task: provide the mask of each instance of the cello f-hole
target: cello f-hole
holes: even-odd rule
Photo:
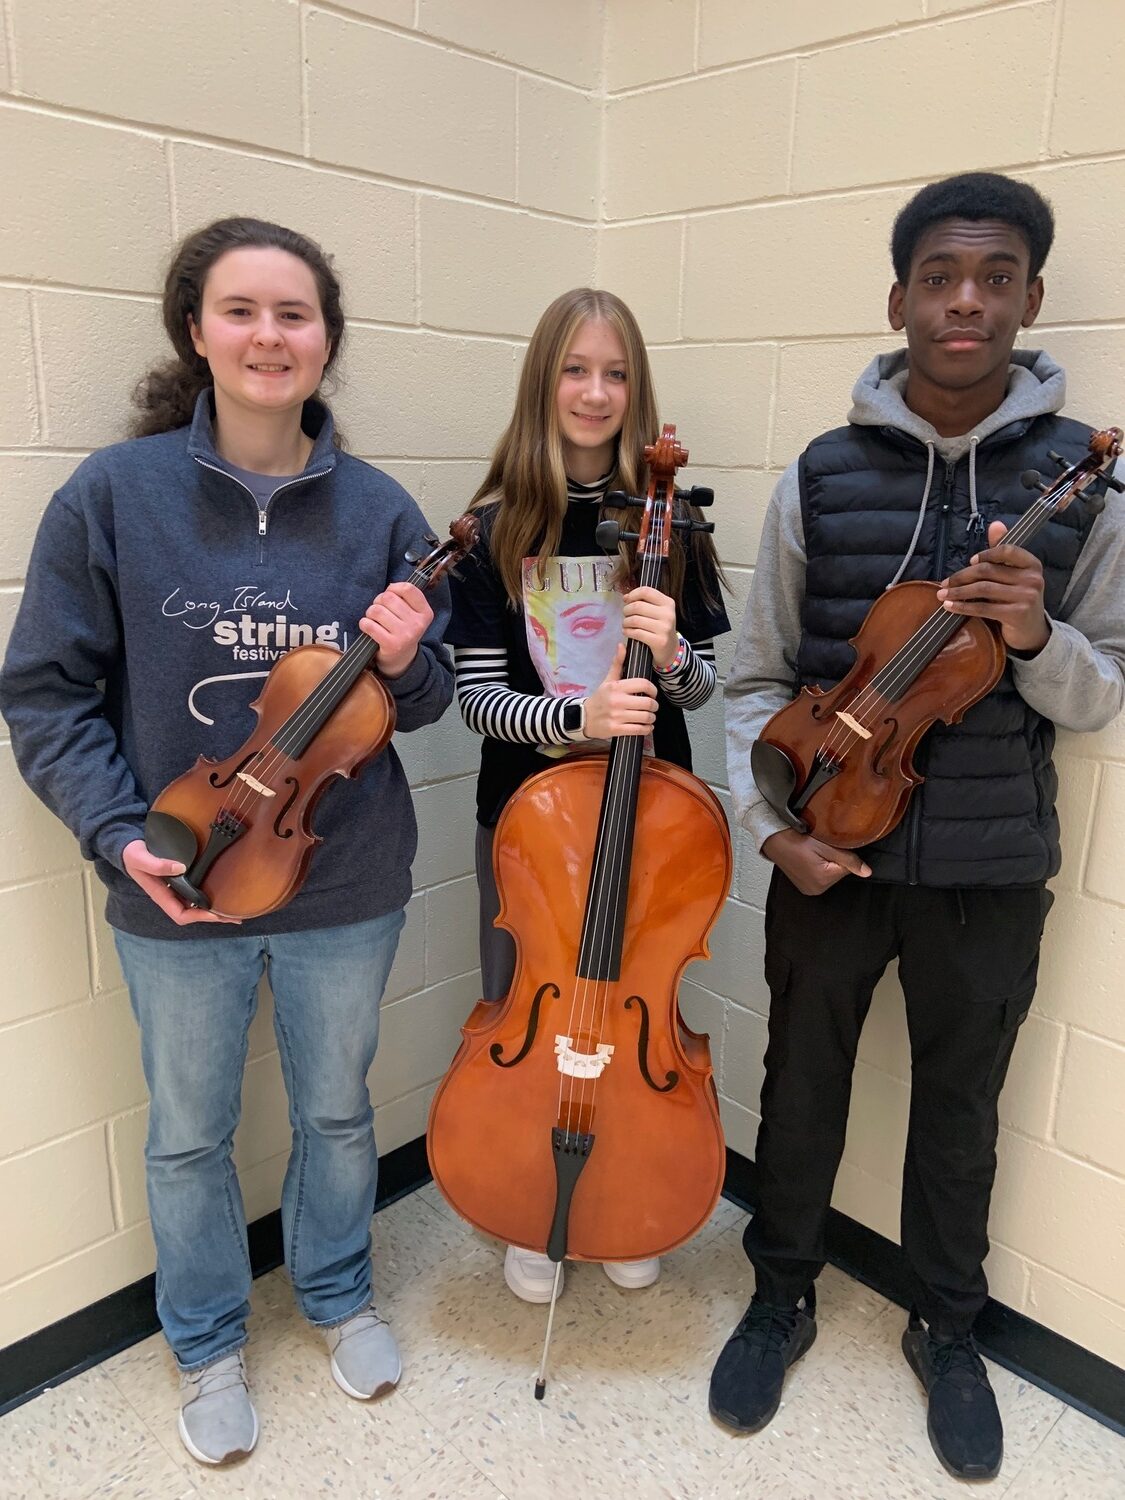
[[[650,1071],[648,1061],[649,1015],[647,1003],[640,995],[632,995],[624,1002],[627,1009],[632,1007],[635,1002],[640,1009],[640,1025],[638,1035],[638,1063],[642,1076],[649,1087],[659,1094],[668,1092],[679,1082],[679,1074],[674,1070],[666,1071],[664,1085],[656,1085]]]
[[[490,1059],[499,1067],[508,1068],[516,1065],[527,1055],[533,1043],[538,1027],[539,1012],[546,992],[550,991],[552,1000],[559,998],[560,989],[549,981],[539,987],[534,996],[530,1010],[527,1029],[522,1046],[514,1057],[506,1061],[502,1059],[503,1043],[493,1043],[489,1050]]]

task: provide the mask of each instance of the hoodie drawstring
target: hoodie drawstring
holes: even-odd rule
[[[976,453],[980,438],[974,435],[969,438],[969,493],[971,514],[968,529],[968,546],[970,555],[985,541],[985,529],[983,520],[978,508],[976,486]]]
[[[933,442],[927,439],[927,470],[925,484],[914,532],[907,552],[890,582],[886,587],[889,589],[899,582],[915,551],[925,516],[935,465],[935,451]]]

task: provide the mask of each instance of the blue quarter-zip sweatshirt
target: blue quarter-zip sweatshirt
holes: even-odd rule
[[[275,661],[293,646],[316,641],[347,648],[371,599],[412,571],[403,554],[430,530],[415,502],[392,478],[335,448],[331,414],[319,402],[307,402],[302,423],[315,444],[303,474],[281,483],[264,509],[214,449],[210,391],[201,394],[191,427],[115,445],[87,458],[48,504],[33,551],[25,591],[0,678],[0,701],[21,772],[37,795],[68,825],[108,889],[106,916],[111,925],[137,935],[176,939],[290,931],[363,921],[405,905],[417,836],[408,783],[391,745],[354,780],[335,779],[318,802],[312,828],[323,838],[301,892],[283,909],[240,926],[204,923],[181,928],[170,922],[123,871],[122,849],[140,836],[150,801],[201,754],[219,760],[235,752],[256,725],[251,705]],[[444,582],[428,596],[436,615],[409,670],[387,684],[396,702],[398,730],[412,730],[439,719],[453,696],[452,668],[441,639],[450,608]]]

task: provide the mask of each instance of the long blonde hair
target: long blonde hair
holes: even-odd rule
[[[494,504],[498,507],[489,537],[492,556],[513,608],[521,604],[522,561],[537,547],[539,583],[544,583],[546,559],[557,552],[567,507],[567,483],[556,397],[562,370],[579,328],[588,321],[605,323],[615,331],[625,352],[627,405],[607,489],[642,494],[645,446],[658,438],[659,430],[653,380],[646,349],[635,317],[620,298],[605,291],[579,287],[560,295],[543,313],[530,340],[522,368],[513,415],[497,445],[486,476],[471,501],[472,509]],[[670,548],[670,590],[679,599],[684,570],[684,549]],[[716,576],[721,576],[709,538],[697,536],[692,540],[713,562]],[[620,578],[633,572],[633,547],[623,544]],[[631,517],[634,526],[638,514],[607,509],[606,516]],[[700,577],[705,594],[712,594],[705,569]]]

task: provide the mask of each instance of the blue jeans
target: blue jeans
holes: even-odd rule
[[[231,1153],[241,1105],[241,1086],[259,979],[267,967],[275,1004],[275,1026],[294,1139],[282,1193],[282,1224],[287,1264],[301,1312],[317,1326],[333,1326],[365,1307],[371,1299],[370,1224],[375,1202],[377,1161],[366,1076],[377,1049],[380,1003],[406,915],[401,910],[360,924],[266,936],[161,940],[114,931],[115,941],[141,1032],[143,1064],[152,1102],[145,1153],[148,1200],[157,1253],[156,1297],[160,1321],[181,1369],[191,1371],[244,1345],[251,1275],[243,1204]]]

